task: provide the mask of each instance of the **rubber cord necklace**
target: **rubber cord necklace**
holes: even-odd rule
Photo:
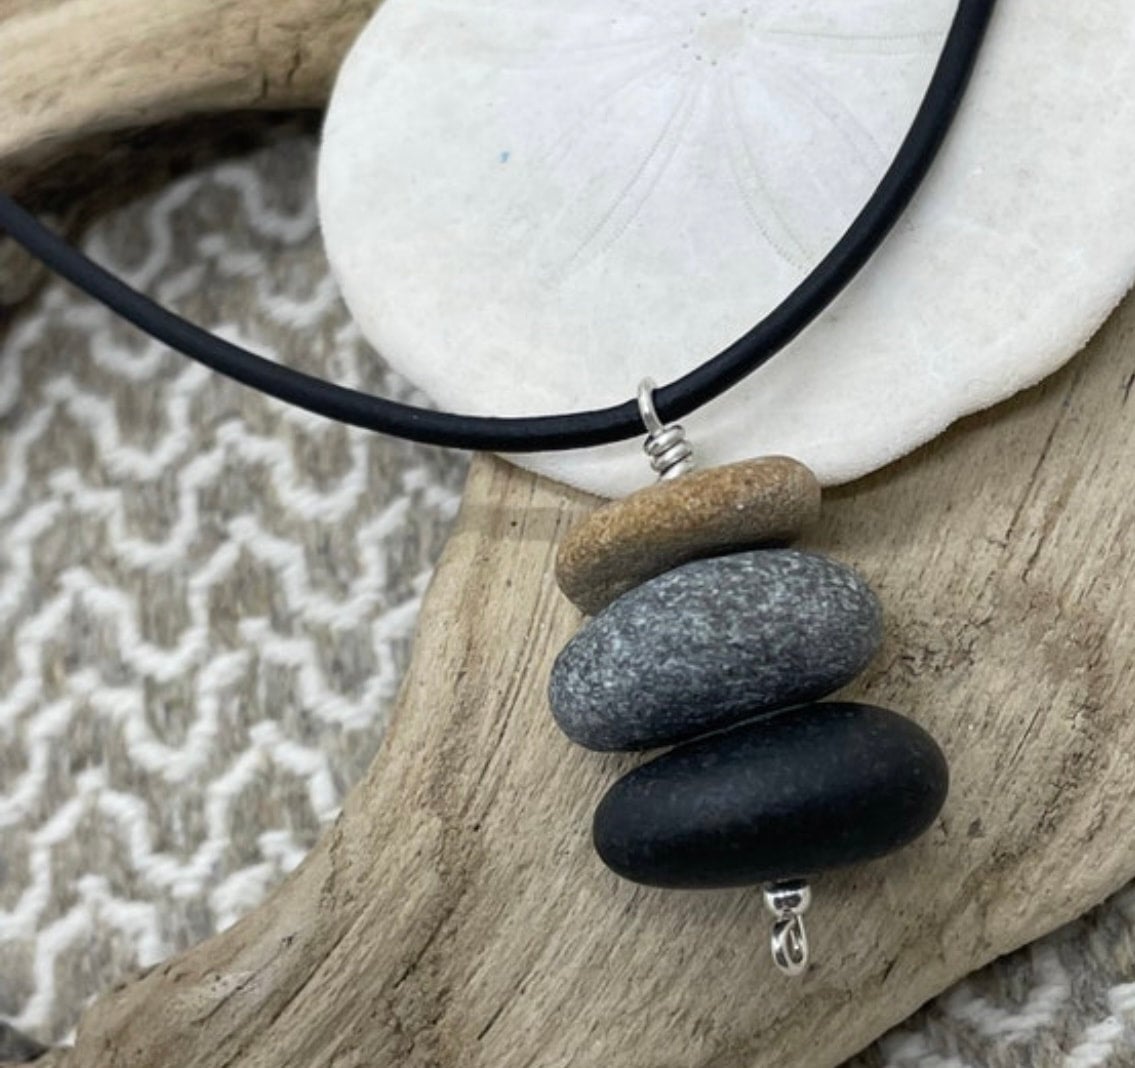
[[[768,317],[719,354],[660,390],[645,379],[634,401],[596,410],[525,418],[472,417],[399,404],[281,366],[197,327],[131,288],[49,230],[7,196],[0,193],[0,228],[53,270],[161,342],[247,386],[330,419],[424,444],[501,452],[570,450],[616,442],[648,432],[644,447],[660,483],[597,510],[567,536],[558,552],[556,570],[561,589],[590,619],[556,659],[548,692],[553,716],[570,739],[593,750],[637,750],[675,744],[675,748],[624,776],[609,789],[596,813],[592,838],[602,859],[618,874],[652,886],[697,888],[763,883],[774,923],[770,948],[776,965],[789,975],[803,972],[810,956],[802,917],[812,899],[806,876],[885,854],[918,836],[934,821],[945,799],[949,772],[939,748],[924,730],[896,713],[856,703],[815,703],[858,676],[881,640],[881,612],[874,594],[854,571],[821,556],[783,548],[819,510],[820,487],[807,467],[785,457],[756,459],[705,471],[693,471],[692,449],[674,420],[693,412],[762,366],[819,316],[871,257],[895,224],[930,169],[960,104],[994,8],[994,0],[960,0],[930,83],[902,145],[873,194],[832,250]]]
[[[378,398],[284,367],[204,331],[138,293],[49,231],[6,196],[0,193],[0,227],[52,269],[160,341],[207,366],[264,393],[333,420],[425,444],[497,452],[559,451],[601,445],[639,436],[643,427],[635,400],[612,407],[575,413],[521,418],[479,417],[438,412]],[[960,0],[934,73],[909,132],[871,198],[835,246],[774,311],[724,351],[656,393],[655,404],[663,421],[678,419],[704,405],[762,366],[821,314],[864,265],[898,220],[928,171],[956,113],[979,50],[994,4],[993,0]]]

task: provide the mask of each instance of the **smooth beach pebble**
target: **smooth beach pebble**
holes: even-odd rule
[[[549,698],[554,717],[565,734],[580,745],[597,750],[641,749],[691,738],[759,714],[822,698],[854,679],[868,663],[881,641],[881,612],[876,596],[854,570],[819,555],[792,550],[757,550],[685,564],[631,590],[586,623],[561,652],[552,668]]]
[[[656,483],[624,499],[602,506],[569,532],[558,551],[555,574],[562,591],[586,614],[593,614],[635,586],[684,562],[761,545],[790,542],[819,514],[822,488],[805,465],[786,457],[766,457],[694,472],[672,481]]]
[[[895,712],[861,704],[831,703],[799,707],[682,746],[628,773],[610,788],[595,813],[593,836],[598,855],[616,873],[635,882],[661,887],[694,889],[739,886],[801,877],[883,856],[910,842],[929,827],[945,802],[949,770],[939,747],[923,728]]]

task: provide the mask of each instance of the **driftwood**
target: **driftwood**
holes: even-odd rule
[[[89,1068],[313,1068],[333,1065],[384,1068],[743,1068],[834,1065],[964,973],[1076,916],[1135,875],[1135,845],[1125,821],[1135,797],[1135,724],[1127,712],[1135,691],[1135,576],[1129,563],[1135,508],[1135,422],[1128,399],[1135,377],[1135,303],[1128,301],[1084,355],[1042,387],[967,422],[912,458],[852,487],[831,493],[813,544],[860,567],[880,592],[890,617],[885,649],[851,694],[908,711],[936,733],[953,762],[953,792],[942,819],[923,841],[893,858],[819,881],[810,925],[818,966],[801,981],[784,981],[766,962],[767,921],[758,892],[668,893],[633,888],[607,873],[592,856],[587,833],[592,804],[628,759],[577,752],[553,728],[543,698],[550,661],[579,619],[554,588],[551,563],[557,539],[593,502],[487,457],[475,462],[460,519],[423,610],[413,663],[380,756],[304,866],[240,924],[97,1001],[84,1018],[74,1050],[52,1052],[41,1063]],[[29,162],[96,126],[106,130],[206,108],[295,101],[254,87],[303,84],[317,96],[332,65],[299,64],[290,84],[282,74],[298,26],[335,25],[340,49],[368,5],[292,0],[162,0],[15,0],[0,18],[1,159]],[[9,65],[13,40],[38,61]],[[113,62],[98,37],[119,42]],[[144,46],[167,47],[159,63]]]
[[[377,0],[49,0],[6,0],[0,7],[0,158],[5,173],[41,165],[97,135],[147,126],[208,111],[319,106],[325,101],[342,55],[377,4]]]

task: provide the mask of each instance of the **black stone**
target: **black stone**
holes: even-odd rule
[[[576,743],[596,750],[645,749],[694,738],[767,712],[821,699],[853,680],[868,663],[881,641],[881,613],[877,598],[856,571],[821,555],[791,550],[757,550],[697,561],[675,568],[626,593],[586,623],[558,657],[551,674],[549,700],[558,725]]]
[[[897,713],[862,704],[828,703],[803,706],[765,717],[679,747],[630,772],[611,787],[596,810],[593,832],[595,847],[605,863],[618,874],[639,883],[670,888],[718,888],[797,878],[886,855],[911,841],[932,825],[946,798],[949,772],[941,749],[924,729]]]

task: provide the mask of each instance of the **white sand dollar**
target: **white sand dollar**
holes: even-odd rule
[[[496,415],[540,414],[613,404],[630,398],[642,376],[668,382],[728,345],[779,302],[842,233],[892,158],[925,88],[955,6],[948,0],[605,0],[385,0],[344,64],[328,113],[319,177],[320,208],[328,252],[344,295],[363,333],[391,363],[447,410]],[[1002,0],[962,114],[931,177],[887,244],[831,309],[772,363],[685,422],[705,464],[777,452],[799,457],[829,485],[872,471],[934,436],[954,420],[1037,381],[1074,354],[1122,296],[1135,276],[1135,10],[1128,0]],[[518,458],[543,473],[604,495],[620,495],[651,480],[637,441],[583,452]]]

